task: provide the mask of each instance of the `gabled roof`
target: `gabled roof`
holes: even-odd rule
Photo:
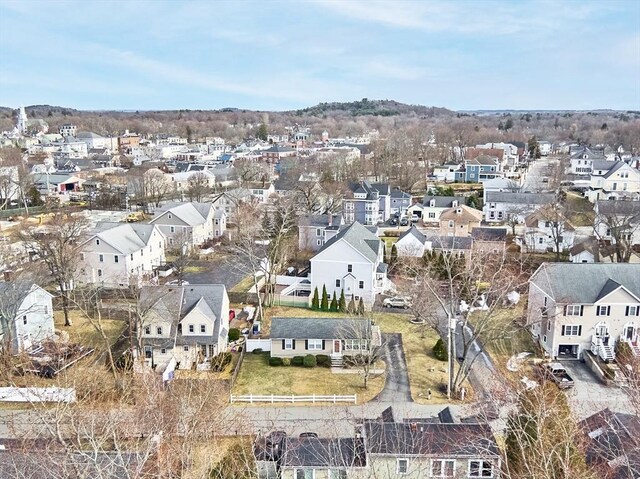
[[[525,225],[530,228],[536,228],[539,221],[550,221],[562,223],[562,229],[565,231],[575,231],[575,229],[563,213],[555,209],[555,205],[546,205],[525,217]]]
[[[369,337],[369,330],[371,327],[371,323],[369,319],[346,318],[279,318],[272,318],[270,334],[271,339],[322,339],[326,340],[337,339],[360,339]]]
[[[471,249],[473,242],[473,238],[469,236],[444,236],[433,234],[435,235],[427,235],[427,241],[431,241],[432,249],[437,250],[453,251],[458,250],[467,250]]]
[[[360,223],[356,221],[342,230],[336,235],[323,245],[318,254],[330,248],[339,241],[343,240],[361,254],[368,260],[373,263],[377,262],[381,241],[379,238],[364,226]]]
[[[449,208],[453,207],[454,200],[455,201],[459,202],[456,204],[461,205],[465,204],[465,197],[449,196],[441,196],[425,195],[422,203],[424,207],[429,207],[431,202],[434,201],[434,207],[443,208]]]
[[[485,241],[498,241],[502,242],[506,241],[507,235],[507,229],[505,228],[478,227],[474,227],[471,232],[471,236],[474,240]]]
[[[617,162],[611,160],[607,160],[601,159],[603,160],[594,160],[592,163],[592,170],[605,170],[607,171],[611,169]]]
[[[329,227],[330,219],[329,215],[325,214],[320,215],[316,215],[306,214],[308,215],[301,216],[298,221],[298,226],[325,227]],[[343,219],[341,215],[337,214],[332,216],[331,221],[331,227],[336,229],[343,224]]]
[[[263,150],[263,152],[268,153],[278,153],[291,152],[295,151],[295,149],[291,147],[284,145],[283,146],[276,144],[265,150]]]
[[[466,160],[466,164],[476,165],[491,166],[497,166],[498,162],[498,158],[485,155],[481,155],[475,158]]]
[[[101,222],[96,224],[93,235],[84,242],[86,243],[94,239],[99,239],[114,248],[122,254],[128,254],[136,252],[148,245],[151,239],[153,231],[157,229],[154,224]],[[161,236],[162,234],[158,229],[157,231]]]
[[[399,236],[398,241],[398,242],[402,240],[404,238],[409,236],[413,237],[419,241],[420,243],[425,244],[427,237],[420,231],[418,229],[415,225],[413,225],[401,235]]]
[[[625,287],[633,296],[640,298],[640,264],[614,263],[586,263],[582,264],[566,263],[543,263],[531,277],[530,282],[534,284],[558,303],[594,304],[612,285],[613,281]]]
[[[190,203],[173,203],[165,205],[157,211],[155,216],[150,222],[150,224],[154,224],[160,218],[171,214],[189,226],[195,226],[206,222],[210,211],[213,207],[211,203],[188,202]]]
[[[596,202],[595,209],[599,214],[607,216],[611,215],[616,216],[620,216],[631,217],[628,219],[633,219],[640,220],[640,202],[636,201],[620,200],[598,200]]]
[[[581,159],[600,160],[605,158],[603,154],[599,151],[594,151],[587,147],[583,148],[571,153],[571,159]],[[586,156],[586,158],[582,157]]]
[[[481,221],[482,217],[482,212],[478,210],[474,209],[463,204],[456,207],[449,208],[441,213],[440,217],[440,221],[454,220],[458,222],[468,223]]]
[[[390,196],[392,198],[411,199],[411,194],[400,190],[395,190],[391,191]]]
[[[581,242],[576,244],[569,249],[570,256],[576,256],[581,253],[585,251],[591,253],[595,258],[598,246],[593,238],[588,238]]]

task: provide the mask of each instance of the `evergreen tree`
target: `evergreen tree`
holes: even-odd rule
[[[338,305],[338,311],[343,313],[346,312],[346,301],[344,292],[344,288],[342,291],[341,289],[341,293]]]
[[[508,131],[509,129],[513,128],[513,120],[510,118],[509,117],[504,125],[504,131]]]
[[[365,312],[365,308],[364,304],[363,299],[364,298],[360,297],[357,309],[357,314],[360,316],[364,316]]]
[[[311,305],[311,309],[313,310],[317,310],[320,308],[319,299],[318,289],[317,286],[314,290],[314,292]]]
[[[397,248],[395,244],[393,244],[391,251],[390,260],[390,264],[394,264],[397,260],[398,255]]]
[[[473,194],[466,198],[466,205],[473,208],[477,209],[481,209],[480,206],[480,200],[477,194],[473,192]]]
[[[330,305],[330,311],[333,312],[337,312],[338,310],[338,302],[337,297],[335,291],[334,291],[332,299]]]
[[[529,154],[531,158],[539,159],[541,156],[539,144],[536,137],[534,136],[528,140],[527,147]]]
[[[329,309],[329,304],[327,291],[325,285],[323,285],[323,289],[322,294],[320,309],[323,311],[328,311]]]
[[[263,122],[258,128],[256,135],[257,138],[266,142],[268,134],[267,125]]]
[[[356,306],[355,302],[354,297],[355,296],[351,295],[351,298],[347,307],[347,313],[351,314],[355,314],[356,312]]]

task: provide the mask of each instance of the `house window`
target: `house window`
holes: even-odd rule
[[[351,273],[353,269],[353,266],[350,264],[348,264],[347,269],[348,267],[348,272]]]
[[[80,253],[80,259],[83,260],[85,259],[84,253]]]
[[[361,349],[366,350],[366,340],[352,339],[347,339],[345,340],[344,341],[344,349],[347,350],[359,350]]]
[[[579,325],[564,325],[562,329],[562,336],[580,336],[581,332],[581,326]]]
[[[469,478],[490,478],[494,477],[493,472],[493,465],[491,461],[473,460],[469,462]]]
[[[596,312],[597,316],[609,316],[610,306],[597,306],[597,310]]]
[[[408,472],[408,459],[404,458],[398,458],[397,461],[397,473],[400,474],[407,474]]]
[[[115,255],[114,257],[114,261],[115,263],[119,263],[119,256]]]
[[[190,324],[188,325],[189,333],[194,333],[195,329],[195,328],[193,324]]]
[[[162,327],[160,326],[158,326],[156,330],[157,334],[158,335],[162,335]]]
[[[316,231],[316,236],[321,236],[322,234],[322,230],[319,228],[317,228]]]
[[[148,359],[152,359],[152,348],[149,346],[145,346],[144,348],[145,358]]]
[[[206,333],[206,326],[205,324],[201,324],[200,327],[200,333]]]
[[[581,314],[581,309],[582,309],[580,305],[567,305],[566,312],[566,316],[580,316]]]
[[[322,242],[319,238],[316,242],[318,246],[321,246]]]
[[[359,281],[359,289],[364,289],[364,281]]]
[[[47,305],[45,305],[44,308],[44,312],[45,314],[49,314],[49,309]]]
[[[640,307],[636,305],[637,306],[628,306],[626,310],[626,316],[638,316],[639,311]]]
[[[172,214],[168,214],[168,219],[172,219]]]
[[[98,269],[97,272],[98,277],[102,277],[103,272],[102,271],[101,269]]]
[[[25,314],[23,317],[23,324],[26,325],[27,325],[27,317]]]
[[[329,474],[329,479],[347,479],[347,471],[343,469],[330,469],[328,470]]]
[[[292,350],[293,348],[293,340],[291,339],[285,339],[284,342],[284,349],[287,350]]]
[[[104,255],[102,254],[99,255],[99,260],[100,262],[104,262]]]
[[[161,354],[164,354],[162,355],[166,354],[166,348],[161,348]]]
[[[183,345],[183,350],[184,352],[188,352],[189,350],[189,346],[185,345],[184,347]]]
[[[436,215],[435,212],[429,212],[428,214],[428,218],[433,219],[435,219]]]
[[[100,240],[98,239],[96,239],[96,245],[100,245]]]
[[[323,349],[322,340],[316,339],[311,339],[309,340],[308,341],[308,345],[307,349],[310,350],[321,350]]]
[[[175,228],[174,226],[170,226],[170,232],[173,233],[175,232]]]
[[[131,253],[130,258],[132,261],[134,258],[134,257],[133,253]]]
[[[312,469],[295,469],[295,479],[314,479],[314,470]]]
[[[453,478],[455,469],[455,460],[437,460],[435,459],[431,461],[431,477],[438,478]]]
[[[335,286],[339,288],[341,285],[341,281],[340,279],[336,279]]]
[[[151,328],[150,326],[146,326],[144,330],[145,334],[146,335],[150,335],[151,333]]]

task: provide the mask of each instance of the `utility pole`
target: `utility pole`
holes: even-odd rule
[[[454,384],[454,363],[455,349],[454,338],[456,323],[456,318],[451,315],[450,311],[447,311],[448,342],[448,377],[447,398],[452,399],[453,390]]]

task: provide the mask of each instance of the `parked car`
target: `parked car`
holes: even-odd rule
[[[403,217],[402,219],[401,217],[400,224],[402,226],[408,226],[409,222],[407,217]]]
[[[184,280],[181,281],[176,279],[166,283],[168,285],[173,285],[182,286],[189,285],[189,282]]]
[[[403,308],[405,309],[411,306],[411,302],[409,298],[398,296],[394,296],[396,297],[387,298],[383,300],[383,306],[389,308],[395,307],[398,308]]]
[[[229,321],[233,320],[234,319],[236,315],[235,310],[231,309],[230,311],[229,309]]]
[[[538,376],[543,380],[551,380],[561,389],[567,389],[574,386],[574,381],[561,364],[557,362],[552,362],[550,363],[544,363],[540,365],[537,370]]]
[[[390,225],[397,225],[398,223],[398,222],[397,218],[393,217],[395,218],[391,218],[390,223]]]
[[[299,438],[317,438],[319,437],[317,433],[313,432],[304,432],[299,435]]]
[[[133,212],[127,215],[126,220],[128,222],[136,222],[141,221],[145,219],[144,213],[140,211],[136,211],[138,212]]]

